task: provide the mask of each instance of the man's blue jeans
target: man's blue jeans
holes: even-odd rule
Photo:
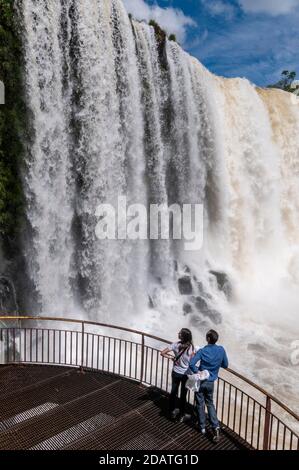
[[[205,429],[206,424],[205,405],[207,406],[208,413],[211,424],[214,429],[219,428],[219,423],[213,401],[214,386],[214,382],[210,382],[206,380],[206,381],[201,382],[200,388],[196,395],[197,409],[198,413],[199,425],[200,429]]]

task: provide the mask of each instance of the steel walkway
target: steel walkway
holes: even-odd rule
[[[229,450],[251,449],[248,444],[227,428],[223,427],[220,441],[217,445],[212,442],[209,434],[205,437],[200,435],[192,422],[186,423],[173,423],[167,417],[167,396],[157,389],[147,387],[116,375],[95,371],[86,370],[82,372],[75,368],[39,365],[8,365],[0,367],[0,449],[12,450],[23,449],[55,450],[62,449],[133,450]]]

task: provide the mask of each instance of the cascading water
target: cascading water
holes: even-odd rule
[[[58,2],[48,4],[32,1],[23,4],[23,15],[26,71],[25,78],[28,106],[32,116],[32,136],[29,146],[25,179],[27,198],[27,215],[32,230],[26,253],[30,271],[35,284],[42,310],[54,313],[63,312],[72,304],[71,291],[73,243],[71,232],[74,190],[70,156],[71,142],[68,130],[70,126],[70,88],[66,67],[69,57],[67,44],[68,30],[66,25],[63,38],[61,31],[62,18],[65,13],[62,3]]]
[[[77,261],[79,281],[83,291],[82,298],[85,311],[97,313],[100,308],[103,315],[121,308],[124,315],[133,309],[131,293],[135,288],[131,282],[130,275],[134,259],[136,264],[140,292],[144,290],[144,275],[141,270],[146,271],[147,254],[145,249],[136,251],[141,259],[135,253],[131,254],[132,248],[126,241],[100,241],[95,237],[96,207],[101,203],[110,203],[117,208],[117,197],[123,195],[140,203],[147,199],[141,189],[144,171],[143,130],[143,120],[140,102],[140,83],[135,52],[135,45],[129,19],[120,3],[91,1],[87,12],[85,2],[73,2],[74,40],[75,45],[76,87],[79,96],[74,115],[77,131],[77,148],[75,152],[75,172],[78,183],[77,190],[76,216],[79,229],[77,248]]]
[[[298,368],[291,364],[292,341],[299,339],[298,306],[299,256],[299,106],[295,98],[285,92],[258,89],[246,80],[216,78],[172,41],[158,42],[153,27],[130,20],[120,0],[57,0],[53,1],[19,0],[23,25],[26,68],[25,82],[32,129],[24,174],[27,202],[28,229],[25,239],[28,270],[34,286],[39,310],[42,314],[78,315],[151,330],[168,337],[175,334],[177,328],[190,324],[198,341],[202,341],[207,328],[216,325],[230,354],[232,365],[266,386],[296,407]],[[96,236],[97,206],[104,202],[117,207],[118,196],[126,196],[129,205],[204,203],[204,246],[199,252],[186,252],[180,240],[99,240]]]

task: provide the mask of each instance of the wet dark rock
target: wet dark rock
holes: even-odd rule
[[[148,299],[148,306],[150,309],[154,309],[155,307],[154,302],[151,296],[149,294]]]
[[[267,348],[264,346],[260,344],[256,343],[250,343],[249,345],[248,343],[247,349],[250,351],[258,352],[263,353],[267,351]]]
[[[288,354],[284,355],[286,356],[282,356],[277,352],[275,351],[273,355],[273,358],[275,362],[279,365],[283,367],[287,367],[290,366],[290,358]]]
[[[195,297],[194,301],[196,308],[200,311],[204,311],[209,309],[208,304],[206,300],[200,296],[196,296],[198,297]]]
[[[184,303],[183,307],[183,311],[185,315],[188,314],[190,314],[192,311],[192,306],[188,303]]]
[[[12,315],[16,314],[18,310],[17,305],[15,291],[12,281],[5,277],[0,277],[0,309],[1,313],[6,314],[12,314]]]
[[[200,294],[202,295],[204,294],[204,290],[203,283],[201,281],[197,281],[196,283]]]
[[[216,310],[209,307],[207,300],[200,296],[197,296],[192,298],[193,301],[196,308],[201,315],[202,316],[209,318],[213,324],[220,324],[222,321],[222,317],[220,313]]]
[[[149,25],[153,27],[155,32],[155,36],[156,40],[159,59],[161,67],[165,69],[166,71],[168,68],[168,64],[166,52],[166,41],[167,37],[166,33],[155,20],[150,20]]]
[[[206,321],[199,317],[200,316],[193,315],[191,318],[190,322],[192,326],[194,326],[197,328],[208,329],[210,328],[210,324]]]
[[[192,286],[191,277],[187,275],[178,279],[178,286],[180,294],[184,295],[188,295],[192,294],[193,290]]]
[[[226,296],[228,300],[231,299],[232,295],[232,286],[228,276],[225,272],[220,272],[211,270],[210,273],[216,277],[218,289],[223,292]]]
[[[200,281],[198,281],[197,284],[198,289],[200,296],[201,296],[207,299],[212,299],[212,296],[207,292],[206,291],[204,287],[202,282]]]
[[[209,309],[203,312],[202,312],[204,316],[208,317],[214,324],[220,324],[222,323],[222,319],[221,315],[217,310]]]

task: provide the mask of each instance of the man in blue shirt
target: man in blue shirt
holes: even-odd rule
[[[220,367],[224,368],[228,368],[228,360],[224,347],[216,345],[219,337],[217,332],[214,330],[210,330],[206,335],[207,344],[204,348],[200,349],[191,360],[189,366],[190,370],[195,374],[199,371],[208,370],[210,375],[208,379],[201,382],[200,389],[196,394],[196,398],[200,430],[202,434],[205,434],[205,424],[206,420],[205,411],[205,404],[207,407],[209,418],[214,431],[213,442],[219,442],[219,423],[213,401],[214,385],[215,380],[217,380]],[[196,366],[199,361],[200,361],[199,367]]]

